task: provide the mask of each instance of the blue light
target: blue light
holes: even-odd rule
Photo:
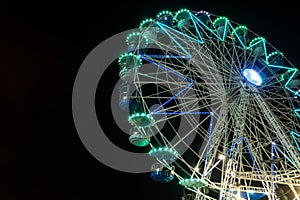
[[[267,195],[268,194],[263,193],[249,192],[241,192],[241,197],[245,199],[248,199],[248,194],[250,199],[251,200],[255,200],[260,199]]]
[[[262,83],[262,78],[260,76],[255,70],[251,69],[246,69],[243,71],[243,75],[247,80],[247,81],[257,86],[260,86]]]

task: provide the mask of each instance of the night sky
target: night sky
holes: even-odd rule
[[[268,42],[284,53],[289,60],[296,65],[300,65],[299,48],[300,44],[299,33],[299,12],[296,5],[296,1],[288,0],[276,2],[272,1],[241,1],[220,0],[194,1],[147,0],[141,1],[107,1],[105,6],[102,1],[59,1],[55,0],[27,1],[0,1],[0,30],[1,108],[2,121],[1,126],[0,153],[0,200],[64,200],[129,199],[134,200],[147,199],[163,200],[168,199],[180,199],[183,189],[177,185],[177,181],[167,184],[158,183],[153,181],[148,174],[130,174],[112,169],[102,164],[87,151],[77,134],[72,115],[72,89],[76,74],[81,64],[90,51],[107,38],[117,33],[137,27],[141,21],[148,17],[153,17],[162,10],[176,11],[182,8],[187,8],[191,10],[205,10],[217,15],[225,16],[238,23],[246,25],[252,31],[266,38]],[[102,105],[107,108],[111,106],[109,101],[103,100]],[[114,79],[108,76],[106,81],[109,86]],[[114,133],[113,123],[108,120],[104,123],[112,123],[111,132]],[[115,71],[114,76],[119,73]],[[104,109],[103,114],[108,110]]]

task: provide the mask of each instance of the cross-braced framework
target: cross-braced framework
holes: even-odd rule
[[[129,141],[136,146],[149,146],[149,157],[155,158],[151,169],[151,178],[161,182],[168,182],[176,178],[185,189],[191,191],[186,197],[197,199],[258,199],[262,197],[273,200],[281,198],[280,188],[285,186],[289,188],[293,199],[300,199],[297,189],[300,185],[300,156],[298,140],[300,133],[300,104],[299,99],[300,85],[298,69],[278,50],[261,37],[247,28],[222,16],[217,16],[204,11],[192,11],[183,9],[176,12],[162,11],[154,18],[146,19],[140,23],[139,31],[129,34],[126,39],[128,51],[119,56],[120,76],[125,82],[120,86],[120,107],[129,111],[128,121],[132,124],[134,130],[130,136]]]

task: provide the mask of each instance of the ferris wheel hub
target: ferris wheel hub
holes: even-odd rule
[[[249,83],[254,84],[252,85],[260,86],[262,83],[262,79],[258,72],[257,72],[253,69],[247,68],[243,70],[243,75]]]

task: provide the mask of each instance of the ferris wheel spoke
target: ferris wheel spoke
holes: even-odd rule
[[[299,154],[295,149],[291,142],[290,142],[288,137],[284,133],[284,131],[280,125],[277,120],[273,115],[272,112],[264,102],[262,98],[257,94],[255,94],[255,97],[262,110],[263,111],[266,118],[270,124],[274,127],[274,131],[278,138],[280,138],[280,140],[287,153],[292,160],[292,162],[298,167],[296,168],[300,168],[299,158]]]

